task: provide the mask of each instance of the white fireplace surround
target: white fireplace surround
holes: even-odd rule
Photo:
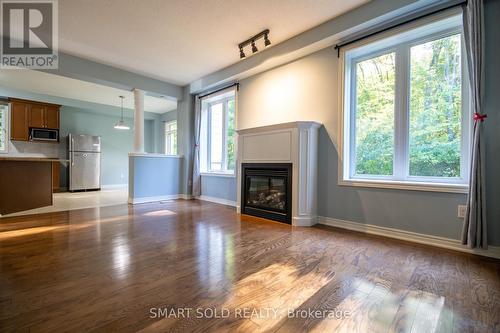
[[[318,150],[318,130],[322,124],[312,121],[298,121],[260,127],[238,130],[238,158],[237,212],[241,213],[241,163],[292,163],[292,226],[311,226],[317,223],[317,172]]]

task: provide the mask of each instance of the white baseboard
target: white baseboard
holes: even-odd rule
[[[128,203],[131,204],[138,204],[163,201],[181,199],[186,200],[190,200],[194,198],[191,195],[187,194],[173,194],[175,195],[157,196],[148,197],[134,198],[128,198]]]
[[[311,216],[306,217],[300,216],[296,216],[292,217],[292,224],[293,226],[304,227],[309,227],[314,225],[318,222],[317,217]]]
[[[128,186],[128,184],[111,184],[107,185],[101,185],[101,189],[104,190],[120,189],[127,188]]]
[[[495,258],[500,259],[500,247],[494,246],[489,246],[487,250],[475,249],[471,249],[461,244],[462,243],[458,240],[412,232],[397,229],[384,227],[379,226],[348,221],[326,217],[318,217],[318,223],[321,224],[360,232],[388,237],[412,242],[422,244],[429,245],[469,253]]]
[[[182,195],[178,194],[174,194],[176,195],[155,196],[148,197],[134,198],[128,198],[128,203],[131,204],[136,204],[151,203],[155,202],[173,200],[178,199],[182,199]]]
[[[236,202],[234,201],[229,200],[215,197],[200,195],[202,196],[199,196],[195,197],[195,199],[221,204],[229,206],[236,207]]]

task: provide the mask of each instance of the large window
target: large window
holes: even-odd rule
[[[342,179],[343,183],[365,186],[369,184],[398,184],[434,187],[463,190],[467,182],[468,153],[470,117],[468,105],[462,41],[461,20],[459,16],[453,16],[441,20],[427,23],[374,42],[356,46],[344,52],[344,134]]]
[[[233,89],[231,91],[220,94],[216,96],[212,96],[202,101],[202,126],[200,135],[201,139],[200,150],[200,159],[202,172],[209,173],[215,173],[234,174],[236,157],[235,152],[235,94]]]
[[[8,105],[4,103],[0,102],[0,153],[6,153],[8,150],[8,141],[9,143],[8,134],[8,125],[9,127],[8,120]]]
[[[165,154],[168,155],[177,155],[177,121],[173,120],[175,121],[166,122],[165,125]]]

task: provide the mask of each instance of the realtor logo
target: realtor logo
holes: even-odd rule
[[[1,0],[1,33],[2,37],[1,46],[1,59],[0,68],[20,68],[43,69],[56,69],[58,66],[58,29],[57,0],[24,1],[14,0]]]

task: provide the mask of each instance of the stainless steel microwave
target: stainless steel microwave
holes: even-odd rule
[[[32,141],[41,141],[58,142],[59,140],[59,130],[55,129],[34,128],[30,128],[29,136],[29,140]]]

